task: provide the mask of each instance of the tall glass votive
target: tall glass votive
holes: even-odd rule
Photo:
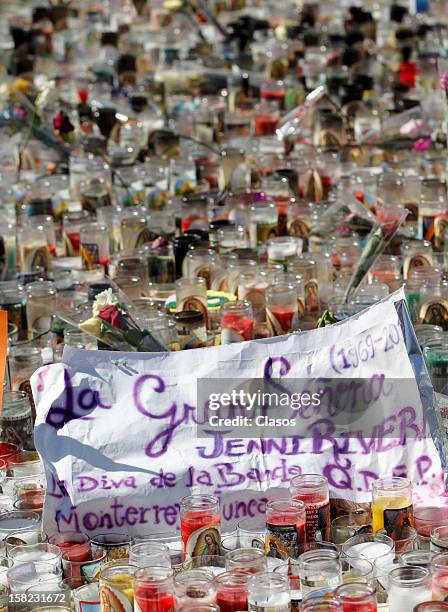
[[[351,583],[340,585],[335,592],[336,597],[341,601],[343,608],[343,612],[358,612],[362,610],[362,612],[377,612],[377,601],[376,590],[374,587],[367,584],[353,582]]]
[[[29,562],[22,564],[16,565],[8,569],[7,576],[11,593],[24,593],[31,587],[43,586],[48,587],[48,590],[56,590],[57,585],[62,581],[62,570],[55,567],[53,563],[39,562]]]
[[[86,224],[89,220],[90,216],[88,212],[84,210],[80,210],[78,211],[70,211],[63,214],[62,222],[63,232],[63,237],[65,248],[65,252],[67,256],[79,256],[80,252],[80,228]]]
[[[263,572],[251,576],[248,581],[248,610],[260,612],[268,612],[274,608],[277,612],[281,612],[290,610],[290,602],[289,583],[287,577],[281,575],[273,572]]]
[[[290,487],[291,494],[294,499],[304,501],[306,508],[306,542],[310,544],[315,541],[315,533],[322,530],[326,534],[325,541],[330,541],[330,529],[331,525],[330,516],[330,506],[328,481],[325,477],[318,474],[303,474],[295,477],[291,480]]]
[[[307,599],[302,601],[300,608],[300,612],[343,612],[343,606],[341,602],[335,597],[331,597],[331,595],[325,594],[327,595],[318,596]]]
[[[26,545],[24,544],[9,548],[8,555],[12,561],[14,566],[30,562],[44,562],[52,565],[55,569],[59,569],[61,565],[61,559],[62,555],[60,550],[58,547],[51,544],[42,542],[43,543],[30,544]]]
[[[298,299],[297,289],[295,285],[285,284],[270,285],[266,290],[266,316],[269,330],[272,336],[277,336],[286,334],[298,328],[298,313],[297,309]]]
[[[134,566],[127,564],[122,561],[116,561],[103,567],[100,572],[99,577],[99,581],[101,608],[103,612],[110,611],[117,611],[121,609],[132,610],[134,601],[134,576],[136,569]],[[118,600],[120,608],[114,603]]]
[[[430,571],[426,568],[407,566],[402,566],[394,569],[389,573],[388,584],[388,604],[390,610],[399,610],[405,612],[413,612],[415,605],[432,599],[431,582],[431,576]]]
[[[304,551],[305,541],[306,507],[304,502],[300,500],[276,500],[268,502],[266,508],[266,534],[265,545],[266,555],[282,559],[282,554],[287,554],[288,557],[296,559]]]
[[[205,279],[200,277],[196,277],[194,278],[181,278],[176,281],[176,308],[177,312],[191,310],[202,311],[207,328],[209,325],[209,320],[207,306],[207,292]]]
[[[221,344],[228,344],[253,339],[254,319],[252,305],[250,302],[243,300],[236,300],[227,302],[221,306]]]
[[[392,478],[378,479],[373,483],[372,492],[373,501],[372,504],[372,526],[374,532],[379,531],[384,529],[388,535],[394,539],[396,535],[396,531],[401,525],[406,524],[413,526],[412,484],[408,479],[399,477],[390,477]]]
[[[56,307],[56,288],[53,281],[36,281],[30,283],[26,286],[27,300],[27,307],[26,305],[28,333],[31,340],[33,333],[41,333],[49,330],[51,325],[51,317]]]
[[[91,223],[87,225],[83,225],[80,229],[80,251],[83,269],[88,270],[94,270],[96,265],[102,265],[107,274],[109,262],[109,239],[107,226],[100,223]]]
[[[129,556],[129,563],[139,568],[154,566],[171,568],[171,560],[168,547],[166,544],[151,541],[131,545]]]
[[[278,216],[277,207],[275,203],[271,201],[259,201],[250,206],[249,211],[249,227],[250,243],[252,248],[257,248],[258,246],[266,243],[277,235],[277,230]]]
[[[41,474],[43,471],[43,466],[39,454],[35,451],[29,451],[23,450],[9,459],[9,470],[11,475],[15,477],[22,477],[33,476],[37,474]]]
[[[210,495],[192,495],[182,498],[180,504],[180,514],[181,536],[184,543],[184,551],[191,556],[220,554],[220,511],[219,500],[216,496]]]
[[[226,560],[226,567],[227,571],[234,571],[232,570],[244,571],[251,574],[266,571],[267,567],[266,553],[261,549],[252,547],[250,548],[238,548],[234,550],[226,552],[225,556]]]
[[[169,612],[173,610],[175,605],[174,595],[173,572],[170,567],[159,567],[155,566],[145,567],[136,571],[134,577],[134,601],[135,609],[141,612]]]
[[[247,609],[248,589],[247,583],[250,575],[243,571],[233,570],[220,574],[215,578],[216,594],[216,602],[221,612],[237,612]]]
[[[231,252],[234,248],[245,248],[248,246],[248,242],[245,228],[241,225],[227,225],[219,228],[216,233],[216,239],[218,251],[221,255]]]
[[[349,558],[355,559],[362,558],[366,558],[373,562],[380,558],[392,564],[395,558],[395,543],[390,537],[381,533],[367,533],[356,535],[348,539],[342,546],[342,552]]]
[[[3,540],[12,535],[14,536],[14,545],[27,544],[34,544],[40,541],[41,520],[39,514],[35,512],[27,510],[17,510],[9,512],[0,512],[0,538]]]
[[[14,456],[14,471],[13,475],[19,475],[26,476],[25,472],[38,468],[35,461],[28,462],[31,457],[28,453],[34,449],[33,430],[33,419],[29,393],[25,391],[5,391],[3,397],[3,406],[2,413],[0,417],[0,440],[3,442],[21,446],[24,451]],[[11,375],[11,385],[23,383],[22,376],[18,373],[16,383],[12,383],[14,379]],[[25,383],[27,391],[29,391],[29,383]],[[24,458],[24,462],[18,460]],[[39,459],[41,469],[42,465]]]
[[[448,551],[435,554],[431,559],[429,567],[432,578],[432,599],[439,601],[446,601],[448,596]]]
[[[267,248],[268,264],[282,264],[286,271],[288,261],[291,257],[295,257],[301,251],[301,244],[298,238],[291,236],[281,236],[270,239],[267,243]]]
[[[342,569],[339,554],[335,551],[322,549],[308,551],[299,556],[299,572],[302,595],[304,597],[311,592],[329,588],[335,588],[342,583]]]

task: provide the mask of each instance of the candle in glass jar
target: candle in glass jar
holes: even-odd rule
[[[226,302],[221,308],[221,344],[228,344],[253,339],[253,334],[254,320],[252,306],[251,302],[240,300]]]
[[[273,572],[265,572],[252,575],[248,581],[248,603],[247,610],[255,612],[285,612],[290,610],[290,602],[289,585],[287,577],[281,575]]]
[[[140,612],[169,612],[173,610],[175,604],[174,597],[173,572],[170,568],[154,566],[152,567],[147,567],[137,570],[134,576],[134,608]]]
[[[62,534],[55,534],[49,538],[49,542],[59,547],[61,550],[65,559],[69,561],[79,562],[88,561],[92,559],[90,540],[86,534],[78,532],[69,532]]]
[[[269,330],[272,336],[277,336],[289,333],[298,327],[298,302],[297,289],[295,285],[285,284],[276,284],[268,287],[265,294],[266,300],[266,316]]]
[[[215,578],[216,590],[216,602],[221,612],[237,612],[247,609],[247,599],[248,595],[247,586],[249,575],[243,571],[233,570],[219,575]]]
[[[398,610],[401,612],[412,612],[417,604],[431,600],[432,596],[431,587],[431,576],[430,572],[427,568],[408,566],[404,566],[393,569],[389,574],[388,581],[388,602],[390,610]]]
[[[384,529],[389,536],[393,538],[397,529],[406,524],[413,527],[412,484],[407,478],[396,477],[381,479],[377,480],[373,483],[372,494],[373,498],[372,507],[372,527],[374,532],[379,531]]]
[[[342,602],[343,612],[377,612],[377,604],[376,589],[368,584],[354,582],[339,586],[335,592],[336,597]]]
[[[117,612],[122,611],[129,612],[133,610],[134,593],[133,578],[136,568],[130,565],[123,564],[120,560],[107,565],[101,569],[99,577],[100,597],[103,611],[107,610]]]
[[[220,511],[219,500],[216,496],[210,495],[191,495],[183,498],[180,503],[180,513],[181,535],[184,545],[184,551],[191,556],[210,555],[220,555]]]
[[[316,532],[320,531],[325,534],[325,541],[330,541],[330,529],[331,525],[330,516],[330,507],[328,481],[325,477],[317,474],[303,474],[295,477],[291,480],[290,487],[290,491],[294,499],[304,501],[306,508],[306,541],[308,546],[311,546],[314,541]]]
[[[267,555],[279,558],[286,556],[296,558],[304,551],[305,537],[306,513],[306,507],[304,502],[300,500],[287,500],[277,500],[269,502],[266,507],[266,534],[265,547]]]

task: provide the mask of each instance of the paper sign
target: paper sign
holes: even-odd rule
[[[179,500],[190,493],[207,493],[219,495],[225,523],[233,524],[244,517],[264,514],[265,503],[274,488],[287,488],[291,477],[301,473],[323,473],[328,479],[332,497],[362,502],[370,502],[372,482],[379,477],[403,474],[413,481],[416,500],[440,497],[443,483],[437,420],[432,405],[432,393],[401,291],[355,317],[334,326],[288,336],[174,353],[124,353],[65,348],[63,362],[39,369],[30,379],[37,407],[35,443],[45,465],[48,483],[44,515],[45,532],[80,530],[89,533],[112,531],[141,534],[172,529],[179,523]],[[288,436],[279,439],[280,428],[261,425],[230,427],[230,437],[225,425],[214,429],[210,423],[211,416],[223,413],[212,410],[212,403],[197,405],[204,382],[223,393],[215,379],[224,379],[240,389],[258,379],[283,394],[293,380],[304,380],[321,394],[319,406],[312,406],[310,401],[294,410],[295,424]],[[360,399],[351,400],[355,416],[348,424],[338,420],[339,394],[329,401],[328,389],[336,383],[346,394],[360,388]],[[355,412],[364,401],[368,411]]]

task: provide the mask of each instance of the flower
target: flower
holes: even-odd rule
[[[448,72],[444,72],[440,77],[440,86],[442,90],[446,93],[448,93]]]
[[[413,152],[423,152],[427,150],[431,147],[432,143],[432,141],[430,137],[419,138],[415,143],[412,149]]]
[[[113,327],[118,329],[122,329],[123,325],[121,319],[121,314],[118,308],[114,305],[110,305],[105,307],[99,312],[97,316],[102,320],[107,322]]]
[[[119,302],[118,297],[113,293],[112,288],[110,288],[96,295],[92,310],[93,316],[97,317],[104,307],[109,306],[116,306]]]
[[[78,325],[79,329],[97,338],[102,338],[102,332],[101,328],[102,324],[100,319],[96,317],[92,317],[83,322]]]
[[[71,123],[68,116],[64,113],[60,111],[53,119],[53,125],[54,129],[58,131],[62,134],[68,134],[74,131],[74,127]]]

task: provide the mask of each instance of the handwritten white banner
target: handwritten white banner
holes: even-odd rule
[[[380,476],[405,475],[413,481],[416,496],[437,497],[443,488],[441,463],[426,418],[434,425],[434,415],[422,401],[403,333],[404,326],[395,306],[405,298],[401,291],[361,314],[338,325],[297,335],[182,352],[161,354],[88,351],[65,348],[63,362],[39,369],[31,379],[37,407],[36,446],[45,464],[48,483],[43,525],[46,532],[80,530],[89,533],[120,530],[133,534],[167,530],[178,524],[179,499],[192,492],[219,494],[225,521],[232,523],[244,517],[261,514],[273,488],[286,487],[293,476],[302,473],[323,473],[328,478],[332,497],[362,502],[370,501],[372,481]],[[299,421],[294,435],[281,439],[255,437],[228,438],[217,434],[208,439],[198,438],[197,379],[280,379],[407,379],[407,384],[382,400],[383,409],[369,434],[335,434],[329,414],[316,414],[314,419]]]

